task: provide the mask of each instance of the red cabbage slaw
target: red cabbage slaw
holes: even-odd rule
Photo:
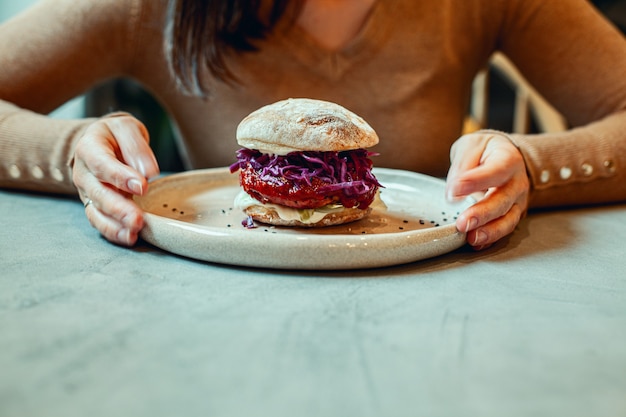
[[[260,173],[260,178],[264,181],[272,182],[277,177],[282,177],[293,183],[295,187],[307,185],[311,187],[311,179],[316,178],[328,184],[319,188],[320,193],[333,194],[339,194],[340,202],[346,207],[352,207],[367,208],[374,198],[376,191],[381,185],[371,171],[373,164],[370,157],[378,154],[363,149],[335,152],[309,151],[293,152],[283,155],[264,154],[257,150],[243,148],[236,151],[237,161],[229,167],[232,173],[249,166]]]

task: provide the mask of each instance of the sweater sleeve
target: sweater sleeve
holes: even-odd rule
[[[92,120],[59,120],[21,109],[6,102],[0,102],[0,187],[59,193],[74,193],[75,189],[72,181],[69,163],[76,141]]]
[[[508,55],[529,81],[565,116],[571,128],[564,132],[529,135],[511,135],[524,157],[532,187],[530,207],[563,206],[622,201],[626,200],[626,76],[626,39],[586,2],[567,0],[548,2],[541,0],[510,2],[511,7],[508,21],[503,25],[500,48]]]
[[[520,150],[525,160],[532,187],[530,207],[545,207],[616,202],[626,200],[626,111],[609,116],[603,120],[565,132],[540,135],[512,135],[511,137]]]
[[[100,0],[96,2],[81,0],[42,0],[23,13],[0,25],[0,128],[0,187],[58,193],[75,193],[69,164],[77,141],[93,119],[71,120],[54,119],[46,115],[69,100],[84,93],[99,83],[108,79],[129,74],[135,60],[137,38],[132,31],[137,27],[142,5],[141,0]]]

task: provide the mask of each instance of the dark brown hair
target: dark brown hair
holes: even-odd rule
[[[227,61],[228,54],[257,50],[256,41],[263,39],[275,26],[288,9],[290,0],[169,0],[167,14],[165,32],[165,46],[170,68],[180,87],[185,93],[206,97],[209,89],[201,80],[201,73],[206,70],[216,78],[226,82],[236,82],[236,78],[228,68]]]

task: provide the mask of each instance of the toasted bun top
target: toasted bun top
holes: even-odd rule
[[[340,105],[325,101],[302,98],[291,98],[262,107],[253,112],[243,119],[237,129],[237,143],[246,148],[259,150],[264,153],[282,155],[295,151],[331,151],[335,152],[370,147],[378,143],[379,139],[374,130],[360,117]]]

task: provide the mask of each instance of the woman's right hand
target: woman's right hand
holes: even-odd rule
[[[147,190],[149,179],[159,174],[158,164],[149,144],[149,135],[144,125],[138,119],[126,114],[103,117],[90,125],[77,143],[74,154],[73,173],[73,181],[85,206],[86,215],[89,221],[107,240],[121,245],[130,246],[137,242],[138,234],[143,226],[143,212],[132,199],[132,195],[143,195]]]

